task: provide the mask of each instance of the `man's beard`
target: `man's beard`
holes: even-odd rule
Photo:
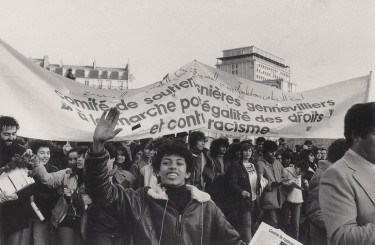
[[[6,140],[0,139],[0,148],[5,149],[11,148],[12,144],[13,146],[14,140]]]

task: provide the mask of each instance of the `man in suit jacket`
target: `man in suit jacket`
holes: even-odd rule
[[[340,245],[353,244],[360,245],[375,244],[375,193],[374,189],[375,183],[375,102],[358,104],[349,109],[345,117],[345,123],[344,132],[347,143],[350,148],[346,154],[326,171],[322,176],[319,194],[320,204],[327,230],[327,236],[329,244],[333,245],[340,244]]]

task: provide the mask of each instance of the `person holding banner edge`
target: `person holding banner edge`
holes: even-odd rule
[[[168,143],[160,147],[153,161],[154,170],[161,179],[161,184],[154,188],[146,187],[137,190],[125,189],[112,185],[109,181],[105,163],[108,158],[108,154],[104,149],[104,143],[117,135],[122,129],[115,129],[119,116],[119,111],[115,108],[111,108],[108,113],[104,112],[96,127],[93,138],[93,146],[88,152],[86,160],[86,183],[94,202],[109,210],[115,215],[122,218],[131,231],[134,244],[245,244],[240,238],[238,234],[227,221],[221,211],[210,199],[209,194],[199,191],[195,186],[185,185],[192,171],[193,161],[191,154],[184,143],[177,140]]]

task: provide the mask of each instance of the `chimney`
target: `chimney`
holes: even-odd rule
[[[49,58],[46,54],[43,59],[43,68],[47,68],[49,65]]]

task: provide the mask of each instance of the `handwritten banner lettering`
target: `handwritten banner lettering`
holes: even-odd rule
[[[124,129],[115,140],[155,137],[167,134],[197,129],[205,131],[221,133],[233,136],[270,136],[324,138],[338,138],[343,136],[343,118],[348,108],[354,104],[365,102],[368,94],[370,76],[365,76],[341,82],[317,89],[296,93],[289,93],[226,73],[196,61],[189,63],[160,81],[145,87],[126,91],[95,89],[60,76],[37,66],[6,44],[0,40],[0,114],[13,116],[18,120],[21,126],[19,134],[26,137],[54,140],[91,141],[94,129],[102,113],[111,107],[115,107],[121,112],[118,126]]]

